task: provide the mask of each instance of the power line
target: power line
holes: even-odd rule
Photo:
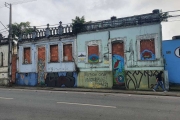
[[[35,26],[36,27],[44,27],[48,25],[39,25],[40,26]],[[69,25],[73,23],[68,23],[66,24],[61,24],[64,25]],[[56,26],[60,24],[55,24],[53,25],[49,25],[50,26]],[[30,27],[34,27],[34,26],[30,26]]]
[[[8,32],[8,30],[0,32],[1,33]]]
[[[7,29],[4,24],[0,21],[0,23],[5,27],[3,28]]]
[[[23,4],[24,3],[36,1],[38,0],[28,0],[26,1],[20,1],[12,3],[12,5]]]
[[[167,21],[170,22],[176,22],[180,21],[180,20],[175,20],[171,21]]]
[[[2,31],[6,29],[6,28],[2,29],[0,31]]]
[[[180,10],[172,10],[174,11],[168,11],[162,13],[173,12],[179,12]]]

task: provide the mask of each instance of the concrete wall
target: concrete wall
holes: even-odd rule
[[[179,73],[180,69],[179,65],[180,67],[180,40],[167,40],[162,42],[164,43],[162,44],[163,48],[163,54],[165,61],[165,70],[169,71],[168,72],[168,76],[170,84],[171,85],[180,85],[180,75]]]
[[[8,83],[8,44],[6,45],[0,45],[0,66],[1,64],[0,69],[0,85],[7,85]]]
[[[151,89],[155,86],[157,82],[156,83],[156,78],[157,74],[161,71],[155,70],[134,70],[136,71],[132,70],[127,70],[126,73],[126,87],[127,89],[131,89],[146,90]],[[163,77],[164,85],[165,83],[165,87],[168,91],[169,87],[169,82],[167,76],[166,71],[164,71]]]
[[[113,83],[111,79],[112,79],[112,72],[108,71],[99,71],[101,72],[97,71],[99,72],[95,71],[90,71],[88,72],[80,72],[78,75],[78,87],[96,88],[112,88],[113,84]]]

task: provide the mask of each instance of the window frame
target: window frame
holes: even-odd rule
[[[48,61],[50,63],[59,63],[60,61],[60,51],[59,53],[60,50],[59,43],[52,43],[50,44],[49,45],[49,49],[48,54],[49,52],[48,57],[49,58]],[[51,45],[57,45],[58,47],[58,61],[54,62],[51,61]]]
[[[24,45],[23,49],[22,53],[23,51],[22,56],[22,64],[26,65],[31,64],[32,64],[32,47],[30,46],[25,46]],[[25,48],[29,48],[30,50],[30,63],[25,63],[24,52],[24,50]]]
[[[136,41],[137,39],[137,60],[140,61],[155,61],[160,58],[160,54],[157,52],[159,51],[158,44],[159,46],[158,41],[158,34],[156,33],[152,33],[154,34],[149,34],[141,35],[137,36]],[[153,60],[141,60],[141,56],[140,49],[141,45],[140,47],[140,42],[143,40],[152,40],[153,38],[154,42],[155,46],[154,44],[155,50],[155,59]]]
[[[89,41],[86,41],[86,46],[85,44],[86,50],[86,63],[89,64],[97,64],[102,62],[102,51],[101,53],[102,49],[102,41],[100,40],[93,40]],[[97,45],[99,50],[99,61],[95,63],[92,63],[88,62],[88,55],[89,57],[88,52],[88,46],[94,46],[92,45]]]
[[[74,42],[62,42],[62,52],[61,53],[62,57],[61,62],[74,62],[74,58],[75,60],[74,55]],[[72,46],[72,61],[64,61],[64,45],[68,45],[66,44],[71,44]]]

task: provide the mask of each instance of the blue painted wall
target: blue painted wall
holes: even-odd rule
[[[38,82],[37,81],[37,73],[16,73],[16,83],[17,85],[30,86],[36,86]]]
[[[168,41],[163,41],[162,46],[163,55],[165,60],[165,70],[169,71],[168,72],[168,76],[170,84],[180,84],[180,57],[176,56],[175,51],[179,46],[180,48],[180,40],[166,40]],[[180,53],[176,53],[179,54],[180,54]]]

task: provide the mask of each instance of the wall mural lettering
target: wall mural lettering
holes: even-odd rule
[[[48,85],[46,86],[53,87],[76,87],[77,85],[77,73],[73,72],[61,72],[57,73],[47,73],[45,80],[47,82],[44,82]]]
[[[109,74],[108,74],[105,72],[85,72],[83,77],[84,77],[85,84],[86,82],[88,85],[88,87],[95,88],[108,88],[109,83],[108,80]]]
[[[156,75],[161,71],[125,71],[126,73],[126,88],[129,89],[152,89],[156,83]]]

